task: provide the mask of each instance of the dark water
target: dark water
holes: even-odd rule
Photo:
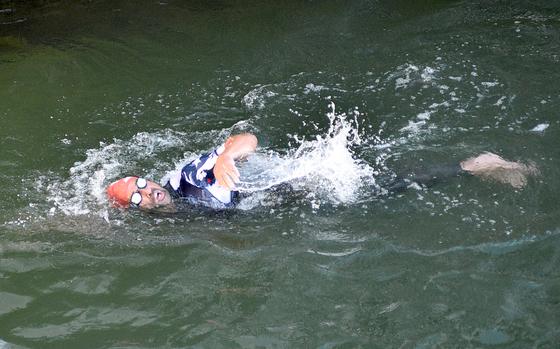
[[[6,2],[0,26],[0,215],[0,348],[490,348],[558,348],[560,341],[560,211],[559,198],[560,100],[560,3],[553,1],[419,1],[298,1],[262,2],[96,1],[73,4],[58,1],[35,10]],[[112,210],[104,199],[104,187],[123,175],[140,174],[156,179],[202,152],[217,146],[234,132],[255,132],[261,145],[257,154],[241,166],[243,191],[253,193],[238,209],[223,212],[193,211],[174,216]],[[380,178],[439,163],[453,163],[483,151],[492,151],[512,160],[533,161],[542,172],[522,189],[469,177],[458,178],[424,190],[411,190],[399,195],[374,195]],[[296,188],[294,192],[271,192],[264,189],[286,181]]]

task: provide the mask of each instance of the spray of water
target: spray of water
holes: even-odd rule
[[[281,155],[274,151],[258,154],[251,158],[248,163],[243,166],[244,180],[239,186],[242,191],[249,192],[259,192],[284,183],[290,183],[294,188],[308,191],[315,203],[322,201],[338,204],[351,203],[359,199],[363,188],[370,188],[375,185],[374,170],[371,166],[356,158],[353,149],[364,142],[359,132],[358,111],[353,112],[349,116],[345,113],[336,114],[335,104],[331,101],[327,115],[329,126],[327,131],[310,140],[292,136],[298,148],[288,151],[286,155]]]

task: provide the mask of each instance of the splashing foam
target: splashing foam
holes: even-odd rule
[[[315,200],[312,205],[320,205],[321,200],[337,204],[350,203],[358,201],[362,188],[375,186],[374,169],[354,156],[352,148],[363,143],[359,133],[358,114],[357,110],[349,116],[344,113],[336,115],[335,104],[330,102],[330,110],[327,114],[330,124],[326,134],[317,136],[312,140],[301,139],[296,136],[292,137],[299,146],[285,155],[280,155],[273,151],[263,154],[255,154],[243,167],[242,173],[249,181],[242,181],[239,186],[240,190],[246,192],[256,192],[265,190],[284,183],[290,183],[294,188],[308,191],[311,200]]]

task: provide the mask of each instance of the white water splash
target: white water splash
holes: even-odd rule
[[[548,124],[550,123],[542,123],[540,124],[539,124],[530,130],[531,132],[540,133],[544,132],[550,125]]]
[[[261,109],[265,109],[267,99],[277,96],[278,94],[268,89],[268,86],[259,86],[254,89],[248,92],[243,98],[243,105],[250,110]]]
[[[338,204],[343,203],[350,203],[359,199],[359,194],[365,183],[369,186],[375,186],[374,169],[367,164],[355,158],[351,147],[359,145],[363,142],[358,129],[357,112],[349,116],[344,113],[336,115],[335,106],[331,101],[330,106],[331,110],[327,114],[330,124],[329,128],[325,134],[316,136],[313,140],[300,139],[296,136],[293,137],[299,147],[285,155],[281,155],[274,151],[256,154],[249,159],[248,163],[243,166],[243,180],[239,187],[242,191],[249,192],[262,191],[283,183],[290,183],[294,188],[308,191],[311,200],[315,199]]]
[[[410,64],[406,64],[397,68],[397,72],[390,75],[390,78],[396,77],[395,82],[395,90],[408,87],[408,86],[412,80],[411,74],[419,72],[419,68],[415,65]]]
[[[9,349],[12,347],[9,345],[10,344],[6,342],[1,339],[0,340],[0,349]]]

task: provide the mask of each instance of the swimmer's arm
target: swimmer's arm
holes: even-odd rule
[[[213,170],[217,183],[222,186],[232,190],[239,181],[240,174],[235,165],[235,161],[244,158],[255,151],[258,142],[256,137],[252,134],[246,133],[229,137],[224,144],[224,151],[219,155]]]

